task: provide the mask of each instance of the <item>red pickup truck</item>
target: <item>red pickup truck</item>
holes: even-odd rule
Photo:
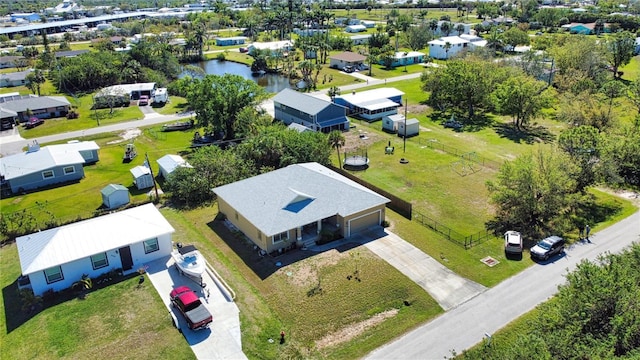
[[[200,300],[196,293],[187,286],[181,286],[172,290],[170,294],[171,302],[174,307],[178,308],[185,318],[190,329],[197,330],[209,327],[213,319],[211,314],[206,307]]]

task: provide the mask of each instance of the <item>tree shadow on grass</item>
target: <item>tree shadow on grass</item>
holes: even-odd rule
[[[550,132],[546,127],[539,125],[531,125],[524,127],[521,129],[516,128],[514,124],[510,123],[506,124],[505,123],[495,124],[494,127],[495,132],[501,137],[506,138],[516,143],[521,143],[532,144],[537,142],[550,143],[555,140],[555,135]]]

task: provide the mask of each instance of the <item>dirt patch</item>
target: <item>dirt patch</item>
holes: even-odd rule
[[[329,250],[305,260],[297,262],[277,271],[283,273],[288,277],[288,281],[292,284],[299,287],[303,287],[311,285],[318,281],[318,269],[335,265],[344,258],[349,256],[348,252],[341,253],[336,250]]]
[[[420,104],[416,104],[412,105],[409,105],[407,108],[407,112],[411,114],[422,114],[426,113],[429,109],[429,106]]]
[[[640,193],[632,191],[626,190],[616,190],[607,188],[599,187],[598,186],[598,190],[599,190],[612,195],[617,196],[623,199],[631,201],[635,206],[640,208]]]
[[[350,341],[350,340],[364,332],[364,331],[381,323],[385,320],[394,316],[398,313],[398,309],[392,309],[378,314],[366,320],[352,324],[332,334],[326,336],[317,342],[316,341],[316,346],[319,350],[327,347],[334,346],[341,343]]]
[[[381,135],[371,131],[366,127],[360,127],[360,125],[357,129],[344,133],[345,141],[345,145],[342,150],[345,153],[353,152],[366,149],[370,147],[373,144],[382,139]]]
[[[116,140],[108,142],[108,144],[115,144],[120,143],[127,140],[133,139],[142,134],[141,130],[137,128],[131,128],[133,129],[128,129],[118,135],[122,138],[120,140]]]

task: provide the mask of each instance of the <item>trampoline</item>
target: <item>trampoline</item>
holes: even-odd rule
[[[368,156],[357,155],[353,155],[345,158],[343,167],[345,170],[358,171],[367,169],[369,165],[369,161]]]

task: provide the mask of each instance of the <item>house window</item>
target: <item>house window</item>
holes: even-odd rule
[[[66,166],[68,167],[64,167],[64,174],[67,175],[75,173],[75,167],[73,166]]]
[[[47,282],[47,284],[49,284],[60,281],[64,279],[62,271],[60,266],[57,266],[44,270],[45,277]]]
[[[152,239],[143,241],[145,253],[146,254],[153,252],[160,250],[159,249],[158,239],[156,238]]]
[[[289,231],[286,231],[279,234],[273,236],[273,244],[276,244],[289,239],[288,232]]]
[[[91,260],[92,264],[94,270],[108,266],[108,259],[106,253],[103,253],[91,256]]]
[[[47,170],[42,172],[43,179],[55,178],[54,177],[54,171],[52,170]]]

